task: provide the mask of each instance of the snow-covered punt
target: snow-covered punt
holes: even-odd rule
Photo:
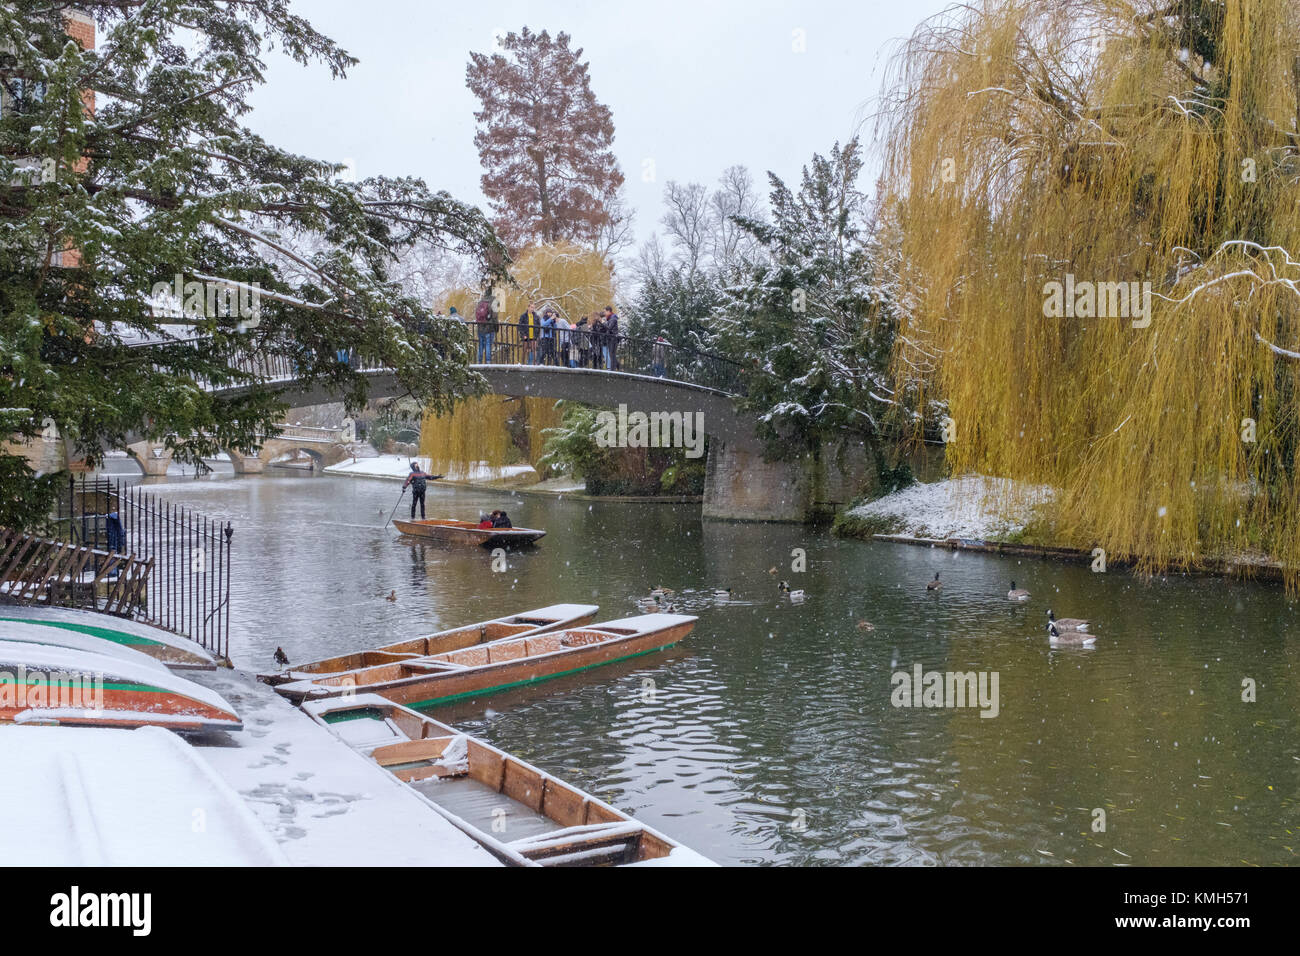
[[[98,612],[66,608],[20,605],[0,605],[0,622],[14,621],[79,632],[126,646],[155,658],[173,668],[213,669],[217,663],[209,652],[194,642],[149,624]]]
[[[395,519],[392,524],[403,534],[454,543],[479,545],[485,547],[509,547],[534,543],[547,533],[542,530],[516,527],[480,529],[477,523],[452,519],[403,520]]]
[[[121,727],[152,725],[183,732],[242,729],[241,721],[229,703],[215,692],[172,673],[153,662],[145,664],[95,652],[41,644],[0,640],[0,722]]]
[[[131,647],[78,631],[57,627],[43,626],[33,623],[0,620],[0,641],[52,646],[106,655],[147,668],[167,673],[168,669],[164,663]]]
[[[302,709],[355,749],[366,754],[428,800],[442,814],[508,864],[526,866],[658,865],[713,866],[713,862],[583,791],[476,738],[459,733],[454,728],[374,694],[362,694],[352,699],[305,702]]]
[[[281,684],[275,690],[295,701],[373,692],[411,707],[424,707],[492,691],[527,685],[675,645],[694,628],[696,616],[656,613],[566,630],[509,639],[459,650]]]
[[[239,795],[213,771],[198,751],[173,734],[149,726],[131,730],[0,726],[0,746],[8,760],[22,771],[0,775],[0,809],[6,824],[0,831],[0,858],[10,867],[45,866],[198,866],[285,865],[285,856]],[[202,826],[196,826],[196,811],[202,809]]]
[[[261,680],[272,685],[297,680],[312,679],[318,675],[346,671],[441,653],[515,637],[519,637],[588,624],[594,619],[599,607],[595,605],[559,604],[523,612],[518,614],[476,623],[386,645],[371,650],[352,653],[289,666],[286,670],[278,673],[260,675]]]

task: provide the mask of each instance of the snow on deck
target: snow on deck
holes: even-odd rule
[[[1055,491],[1047,485],[1035,486],[1009,480],[979,476],[966,476],[932,483],[919,483],[852,509],[849,514],[856,517],[880,517],[893,519],[898,523],[894,533],[939,539],[956,538],[985,539],[1005,538],[1020,533],[1039,507],[1049,503]]]
[[[220,777],[242,796],[263,826],[272,834],[291,865],[500,866],[496,859],[447,821],[404,784],[335,737],[250,674],[237,671],[221,670],[197,674],[193,679],[220,692],[243,718],[245,730],[203,739],[197,749]]]

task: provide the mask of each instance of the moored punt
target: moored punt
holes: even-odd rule
[[[559,604],[472,624],[386,645],[370,650],[351,653],[290,666],[282,672],[259,675],[259,680],[272,685],[293,681],[314,679],[318,675],[336,673],[437,654],[511,638],[589,624],[599,609],[597,605]]]
[[[481,740],[460,733],[452,727],[374,694],[364,694],[345,700],[306,701],[302,708],[314,719],[413,788],[446,817],[505,862],[522,866],[634,865],[653,861],[657,865],[712,866],[709,860],[581,790]]]
[[[60,647],[76,651],[84,651],[116,658],[145,668],[168,673],[167,666],[160,661],[125,645],[115,643],[96,636],[55,627],[36,626],[32,623],[24,622],[0,621],[0,641]]]
[[[175,669],[214,669],[217,662],[208,651],[192,641],[152,625],[112,615],[77,609],[24,605],[0,605],[0,623],[11,621],[79,632],[125,646],[159,660]]]
[[[497,690],[527,685],[672,646],[688,634],[698,619],[693,616],[658,613],[505,640],[484,645],[277,685],[276,690],[294,701],[375,692],[397,703],[420,708]]]
[[[240,718],[220,695],[153,664],[144,664],[114,656],[57,646],[0,640],[0,722],[123,727],[156,726],[183,732],[242,729]]]
[[[409,520],[395,519],[392,524],[403,534],[453,543],[478,545],[485,547],[509,547],[534,543],[547,533],[542,530],[515,527],[482,529],[474,522],[445,519]]]

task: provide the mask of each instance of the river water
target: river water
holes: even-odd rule
[[[599,620],[631,615],[652,586],[669,587],[679,610],[700,616],[694,632],[674,649],[541,684],[448,705],[434,714],[582,787],[723,864],[1275,865],[1296,863],[1300,841],[1300,645],[1296,605],[1276,586],[1180,576],[1153,581],[1045,562],[841,539],[800,526],[702,521],[698,506],[563,500],[430,485],[430,516],[476,517],[480,511],[505,506],[516,524],[549,530],[538,549],[512,555],[505,572],[493,572],[489,553],[410,542],[383,528],[400,486],[385,480],[287,474],[236,478],[219,474],[204,480],[173,478],[150,489],[235,526],[231,654],[239,668],[270,669],[276,645],[296,662],[558,602],[600,604]],[[925,670],[997,673],[998,709],[894,707],[892,674]],[[1049,649],[1042,627],[1049,605],[1061,616],[1089,617],[1100,635],[1095,649]],[[1011,578],[1034,595],[1022,606],[1004,599]],[[777,589],[782,578],[808,594],[796,604]],[[795,548],[806,553],[806,571],[793,571]],[[925,591],[935,571],[942,573],[942,592]],[[714,598],[717,588],[734,589],[730,602]]]

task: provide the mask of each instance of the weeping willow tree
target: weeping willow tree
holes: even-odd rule
[[[463,478],[478,461],[496,467],[525,462],[539,469],[544,452],[543,430],[560,426],[562,415],[551,398],[487,396],[462,402],[449,415],[427,415],[422,427],[421,453],[431,456],[433,470]],[[511,267],[512,281],[493,290],[501,326],[515,322],[531,303],[539,309],[552,308],[572,323],[613,303],[613,283],[610,269],[601,254],[566,242],[531,247],[522,252]],[[470,319],[483,290],[460,288],[446,294],[446,307],[455,306],[459,314]]]
[[[898,396],[910,396],[907,420],[917,432],[943,416],[951,468],[1055,486],[1055,531],[1066,541],[1136,560],[1146,570],[1193,566],[1202,558],[1263,551],[1283,561],[1294,585],[1300,568],[1300,484],[1295,480],[1300,331],[1300,9],[1288,0],[1011,0],[952,8],[927,22],[900,48],[883,113],[884,179],[890,211],[900,228],[897,294],[907,307],[893,355]]]

